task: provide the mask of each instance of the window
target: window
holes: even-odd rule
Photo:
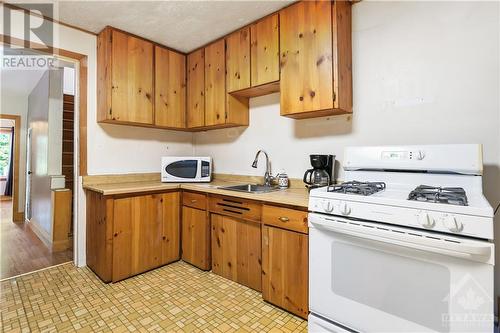
[[[0,132],[0,177],[8,177],[9,166],[11,155],[10,157],[11,149],[11,143],[12,139],[11,135],[11,131],[3,128]]]

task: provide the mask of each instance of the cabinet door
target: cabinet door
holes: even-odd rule
[[[267,226],[262,226],[262,292],[264,300],[283,308],[303,318],[307,318],[308,312],[308,235]]]
[[[182,259],[187,262],[203,270],[210,270],[211,265],[210,260],[210,227],[206,211],[189,207],[183,206],[182,217]]]
[[[180,256],[180,196],[179,192],[173,192],[169,193],[161,194],[161,208],[157,212],[162,215],[160,218],[162,222],[162,232],[161,264],[165,264],[179,260]]]
[[[332,42],[331,1],[302,1],[283,9],[280,13],[280,26],[281,76],[280,80],[281,102],[281,114],[291,116],[297,114],[329,109],[333,108]]]
[[[259,291],[261,290],[261,244],[260,223],[250,222],[216,214],[211,214],[212,232],[212,272],[219,275],[242,284]]]
[[[251,87],[250,86],[250,29],[247,27],[233,33],[226,37],[226,86],[227,92],[235,91]]]
[[[119,31],[113,30],[112,35],[112,71],[112,94],[111,98],[112,102],[111,112],[112,120],[124,122],[128,122],[144,124],[153,124],[153,44],[144,40],[126,34]]]
[[[225,77],[225,43],[224,38],[205,47],[205,126],[211,126],[224,124],[226,122],[225,107],[226,100]]]
[[[161,265],[163,224],[161,220],[161,202],[160,203],[161,195],[146,195],[133,197],[116,199],[114,201],[113,214],[113,269],[112,280],[117,281],[128,277],[151,269]]]
[[[155,46],[155,121],[155,125],[164,127],[177,128],[185,128],[186,124],[186,68],[186,60],[184,55],[161,47]]]
[[[279,17],[277,13],[264,19],[259,21],[251,26],[251,86],[257,86],[280,80],[279,65]]]
[[[187,55],[187,128],[201,127],[205,125],[205,62],[204,49],[202,48]]]

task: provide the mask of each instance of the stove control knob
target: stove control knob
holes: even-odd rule
[[[421,212],[418,216],[418,223],[425,228],[426,228],[430,229],[434,227],[435,223],[434,219],[427,213],[425,212]]]
[[[455,217],[451,215],[448,215],[444,217],[444,226],[449,230],[456,233],[461,232],[463,229],[463,224],[459,221]]]
[[[420,150],[420,151],[417,152],[417,159],[419,160],[423,160],[425,157],[425,152]]]
[[[341,202],[340,205],[339,210],[340,208],[340,213],[343,215],[349,215],[351,213],[351,209],[345,202]]]
[[[323,201],[322,204],[323,210],[326,212],[332,212],[334,208],[334,206],[332,202],[330,201]]]

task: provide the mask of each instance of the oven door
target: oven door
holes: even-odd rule
[[[364,222],[310,213],[309,218],[310,234],[309,268],[310,311],[356,331],[367,332],[493,332],[493,244],[486,241],[479,241],[447,236],[377,223]]]

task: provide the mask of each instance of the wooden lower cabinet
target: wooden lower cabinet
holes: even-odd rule
[[[111,281],[115,282],[180,259],[180,242],[179,193],[175,192],[143,195],[115,198],[106,197],[92,192],[87,192],[87,259],[87,265],[102,279],[107,282]]]
[[[262,228],[262,295],[265,300],[303,318],[307,319],[308,311],[308,235],[265,225]]]
[[[252,222],[231,217],[215,214],[211,214],[212,244],[212,272],[247,286],[258,291],[261,291],[261,227],[259,222]]]
[[[210,225],[206,210],[184,206],[183,205],[182,212],[182,259],[187,262],[203,270],[211,270],[210,251]]]

